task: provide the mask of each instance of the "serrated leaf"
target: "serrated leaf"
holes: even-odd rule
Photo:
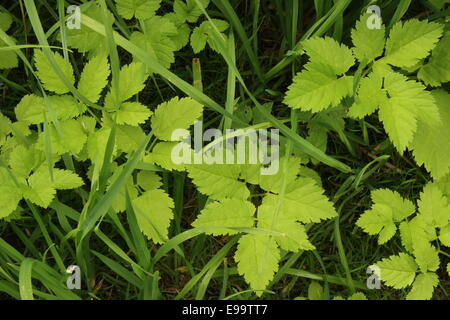
[[[399,289],[406,287],[412,284],[414,280],[418,266],[417,265],[412,257],[405,253],[401,253],[397,256],[392,256],[388,258],[383,259],[376,264],[380,269],[380,276],[381,280],[385,282],[389,286]]]
[[[446,175],[450,170],[450,144],[447,142],[450,141],[450,110],[448,107],[450,104],[450,95],[443,90],[436,90],[431,92],[439,111],[440,116],[442,120],[440,124],[431,124],[419,119],[416,132],[413,140],[410,146],[413,150],[414,157],[418,165],[424,165],[434,178],[438,179]]]
[[[172,41],[175,46],[175,51],[176,51],[180,50],[186,46],[189,42],[191,31],[191,30],[188,24],[179,19],[179,17],[173,13],[169,13],[164,15],[165,16],[163,17],[168,19],[176,26],[177,30],[177,34],[175,35],[169,35],[169,37]]]
[[[50,174],[47,167],[41,167],[43,168],[32,174],[28,179],[28,186],[22,186],[23,197],[38,205],[44,208],[47,208],[53,200],[56,194],[56,189],[52,185],[50,178]]]
[[[113,109],[119,106],[120,103],[130,98],[138,93],[145,88],[145,82],[148,76],[145,71],[144,66],[140,63],[134,62],[130,64],[123,66],[120,71],[119,80],[119,90],[113,85],[111,89],[108,93],[105,98],[105,107],[109,109]]]
[[[300,109],[306,111],[318,112],[331,107],[337,106],[343,98],[351,94],[353,89],[353,76],[345,76],[338,78],[327,66],[317,63],[308,63],[303,71],[299,73],[294,77],[293,82],[289,87],[283,102],[293,109]]]
[[[426,273],[428,271],[436,271],[439,267],[440,262],[437,250],[430,243],[426,241],[415,241],[413,244],[413,252],[415,256],[415,260],[419,267],[422,273]]]
[[[201,9],[197,4],[195,0],[185,0],[187,1],[179,0],[175,0],[173,7],[175,13],[179,18],[180,20],[185,21],[192,23],[197,22],[198,18],[204,13]],[[210,0],[198,0],[204,9],[208,7]]]
[[[45,54],[40,50],[35,50],[34,58],[37,71],[36,73],[43,85],[46,90],[54,92],[60,94],[66,93],[70,91],[62,81],[48,60]],[[62,72],[69,82],[73,85],[75,80],[74,77],[72,65],[67,61],[57,52],[52,52],[53,57],[56,63]]]
[[[159,61],[164,67],[169,68],[171,64],[175,61],[174,52],[177,48],[177,47],[172,38],[178,36],[178,31],[176,25],[167,17],[155,16],[143,22],[143,32],[134,32],[131,34],[130,41],[142,49],[148,54]]]
[[[175,163],[172,158],[172,152],[179,143],[169,142],[161,142],[156,144],[151,153],[144,156],[144,161],[150,163],[155,163],[165,169],[172,171],[172,170],[183,171],[185,170],[185,165],[182,163]],[[190,151],[190,148],[187,144],[186,146]]]
[[[425,186],[418,202],[418,207],[422,218],[431,226],[435,228],[438,227],[443,227],[447,225],[450,221],[450,207],[448,204],[447,200],[439,188],[436,184],[429,183]]]
[[[155,172],[147,171],[140,171],[137,175],[137,183],[140,187],[146,191],[153,190],[151,189],[156,189],[162,186],[161,177],[157,174]]]
[[[211,230],[206,232],[207,234],[216,235],[227,235],[237,234],[239,231],[226,228],[226,227],[245,228],[250,228],[254,226],[254,220],[255,206],[250,202],[237,199],[224,199],[218,202],[212,202],[206,205],[192,225],[197,228],[202,227],[223,227],[225,228]]]
[[[18,60],[19,62],[17,55],[14,51],[10,50],[1,50],[0,53],[0,69],[7,69],[14,68],[18,66]],[[0,39],[0,48],[3,47],[9,46],[8,44],[3,41],[3,39]],[[11,42],[16,43],[16,41],[13,37],[9,37],[7,36]]]
[[[40,164],[39,161],[43,161],[44,157],[43,158],[43,153],[38,151],[34,144],[28,148],[22,145],[18,145],[17,147],[13,149],[9,156],[9,164],[13,172],[17,175],[21,177],[27,177],[30,173],[36,166]]]
[[[296,218],[288,217],[282,212],[275,217],[276,205],[272,202],[264,200],[262,205],[258,207],[258,228],[279,232],[283,234],[283,236],[274,236],[275,240],[282,249],[295,252],[299,250],[314,250],[315,248],[308,239],[305,227],[301,224],[295,221]]]
[[[139,148],[140,144],[145,140],[146,136],[143,130],[140,126],[121,125],[117,125],[116,138],[116,142],[117,150],[119,150],[126,153],[130,153],[134,151]]]
[[[119,110],[117,111],[116,120],[117,124],[126,124],[134,126],[138,126],[139,124],[143,124],[153,114],[147,107],[142,104],[138,102],[126,102],[121,105]]]
[[[384,86],[390,98],[380,106],[379,116],[389,137],[399,152],[403,152],[413,139],[415,133],[417,129],[417,123],[418,119],[422,120],[432,125],[438,124],[440,119],[436,103],[432,95],[419,83],[415,81],[409,80],[403,75],[396,73],[390,73],[385,75]]]
[[[8,173],[6,169],[0,167],[0,203],[2,204],[0,207],[0,219],[6,217],[14,211],[17,207],[19,202],[22,198],[22,194],[21,189],[16,186]]]
[[[60,132],[58,132],[53,124],[48,126],[50,141],[53,153],[59,155],[69,152],[74,155],[80,153],[84,146],[87,141],[87,136],[84,131],[82,127],[81,123],[74,119],[70,119],[68,120],[60,122]],[[44,134],[42,133],[39,137],[38,144],[38,148],[43,151],[45,147],[44,138]]]
[[[450,225],[448,225],[442,228],[441,227],[439,238],[440,242],[445,246],[450,247]]]
[[[217,165],[199,164],[197,165],[193,164],[191,165],[187,165],[188,174],[201,193],[208,195],[213,199],[217,199],[218,200],[226,198],[246,199],[251,195],[245,183],[238,180],[240,172],[239,166],[235,165]]]
[[[371,195],[372,201],[376,204],[382,204],[387,206],[392,209],[392,217],[395,222],[399,222],[403,220],[413,214],[416,210],[415,205],[409,200],[402,198],[398,192],[387,189],[379,189],[372,191]]]
[[[70,29],[66,27],[67,43],[69,47],[76,48],[79,52],[84,53],[89,52],[94,55],[107,55],[108,52],[105,37],[91,28],[83,26],[79,29],[72,28]],[[106,19],[104,18],[103,11],[99,3],[92,2],[80,6],[81,13],[105,25],[111,26],[114,21],[114,17],[111,12],[107,11]]]
[[[153,17],[160,6],[161,0],[115,0],[118,13],[126,19],[130,19],[134,17],[134,16],[138,19],[147,19]]]
[[[162,243],[166,241],[168,237],[168,229],[173,218],[173,211],[174,205],[173,201],[163,190],[155,189],[146,192],[136,199],[132,201],[134,210],[135,210],[138,224],[142,232],[155,243]]]
[[[355,61],[351,50],[343,44],[339,44],[337,41],[330,37],[314,37],[302,42],[303,48],[310,58],[310,61],[314,64],[319,64],[326,67],[335,75],[341,75],[348,71],[351,66],[353,66]]]
[[[281,157],[279,160],[279,169],[277,173],[272,175],[259,175],[259,184],[262,189],[275,193],[279,193],[281,189],[283,183],[283,179],[285,179],[286,186],[294,182],[300,170],[300,160],[298,157],[290,156],[288,160],[286,168],[285,165],[285,157]],[[259,168],[255,168],[255,169],[259,171]]]
[[[229,26],[228,23],[222,20],[215,19],[211,19],[211,21],[205,21],[199,26],[194,29],[191,35],[190,39],[190,43],[194,53],[198,53],[204,49],[207,43],[208,43],[212,50],[218,51],[217,46],[214,41],[215,37],[214,28],[211,23],[215,25],[220,34],[223,39],[226,39],[226,35],[223,32],[228,29]]]
[[[450,35],[443,37],[437,45],[433,51],[431,57],[427,63],[421,67],[417,75],[417,77],[425,83],[425,84],[430,85],[435,87],[450,81],[450,56],[448,53],[450,49]]]
[[[108,78],[110,74],[110,70],[108,60],[105,56],[97,56],[92,59],[85,65],[80,77],[78,85],[78,89],[82,95],[84,95],[90,102],[96,103],[99,99],[102,91],[108,83]]]
[[[33,94],[29,94],[22,97],[22,98],[15,108],[15,112],[17,120],[25,122],[32,124],[38,124],[43,122],[44,120],[45,105],[43,103],[43,99],[40,97]]]
[[[369,29],[367,22],[368,18],[372,15],[368,14],[364,14],[360,20],[356,22],[355,29],[352,29],[351,34],[352,41],[354,46],[353,50],[354,56],[362,63],[364,60],[367,64],[383,54],[385,43],[385,27],[383,24],[380,29]]]
[[[406,297],[406,300],[427,300],[431,299],[435,287],[438,285],[439,281],[438,276],[434,273],[430,273],[429,272],[418,275],[413,284],[412,290],[408,294]]]
[[[389,240],[395,235],[397,228],[393,220],[393,213],[392,209],[388,206],[383,204],[375,203],[372,207],[372,209],[368,210],[362,214],[360,218],[357,220],[356,225],[362,228],[366,232],[371,235],[379,235],[378,242],[380,245],[385,243]]]
[[[358,292],[359,293],[355,293],[350,296],[349,296],[347,300],[358,300],[356,301],[368,300],[364,293]]]
[[[411,19],[404,22],[399,22],[393,26],[386,44],[386,53],[385,62],[394,66],[408,68],[418,63],[422,59],[426,58],[430,53],[430,52],[436,45],[443,33],[443,25],[438,23],[428,22],[424,20],[420,21],[416,19]]]
[[[47,101],[50,105],[59,120],[68,120],[76,117],[83,113],[86,109],[86,107],[77,101],[73,96],[69,95],[55,95],[47,97]]]
[[[316,184],[315,181],[309,178],[299,178],[288,187],[281,201],[280,210],[280,215],[294,219],[304,223],[316,223],[322,220],[336,217],[337,214],[332,204],[324,194],[323,196],[323,189]],[[264,203],[273,207],[277,206],[278,196],[273,194],[267,193],[264,199]]]
[[[386,104],[388,100],[387,93],[386,91],[382,90],[383,82],[383,78],[378,74],[373,72],[367,76],[361,79],[357,93],[354,103],[349,110],[348,116],[353,118],[360,119],[375,112],[379,107]]]
[[[235,259],[238,265],[238,270],[239,274],[243,275],[247,283],[249,283],[251,288],[255,291],[258,296],[262,296],[262,291],[266,288],[268,284],[273,278],[274,274],[278,269],[278,265],[280,258],[280,252],[273,237],[255,234],[248,234],[241,237],[235,255]]]
[[[154,134],[161,140],[172,141],[172,135],[176,129],[186,129],[196,122],[195,121],[201,117],[203,109],[202,105],[191,98],[180,98],[176,97],[166,102],[160,104],[155,111],[151,121]]]

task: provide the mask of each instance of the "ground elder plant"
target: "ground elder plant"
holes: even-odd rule
[[[23,0],[0,6],[0,83],[3,93],[0,110],[0,299],[289,299],[294,300],[448,299],[450,262],[450,97],[447,89],[450,78],[450,34],[446,1],[366,1],[357,4],[349,0],[304,2],[300,1],[182,0],[46,1]],[[378,285],[370,285],[370,274]]]

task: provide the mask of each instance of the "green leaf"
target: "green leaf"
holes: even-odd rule
[[[92,59],[85,65],[80,77],[80,80],[78,84],[78,89],[82,95],[84,95],[90,102],[96,103],[99,99],[102,91],[108,83],[108,78],[110,74],[110,70],[108,60],[105,56],[97,56]]]
[[[390,73],[385,76],[385,89],[390,97],[387,101],[380,106],[379,117],[383,124],[385,129],[394,145],[401,154],[411,142],[417,129],[417,123],[418,119],[426,122],[432,125],[437,125],[440,119],[437,107],[434,99],[430,92],[426,91],[424,87],[419,83],[415,81],[409,80],[403,75],[396,73]]]
[[[6,169],[0,167],[0,203],[2,204],[0,207],[0,218],[5,218],[15,210],[18,206],[19,201],[22,199],[22,194],[21,189],[16,186],[14,182],[11,178]]]
[[[84,184],[82,179],[78,175],[72,171],[54,168],[52,169],[53,175],[53,182],[51,179],[49,171],[47,167],[43,165],[35,172],[31,175],[28,181],[31,186],[46,185],[50,186],[55,189],[62,190],[66,190],[78,188]]]
[[[395,222],[399,222],[403,220],[408,217],[416,211],[415,205],[409,200],[402,198],[398,192],[387,189],[379,189],[372,191],[371,195],[372,201],[376,204],[382,204],[387,206],[392,209],[393,219]]]
[[[56,194],[56,190],[53,186],[50,180],[50,176],[47,168],[42,167],[42,169],[32,174],[28,179],[28,186],[22,186],[22,190],[24,198],[28,199],[35,204],[40,206],[44,208],[47,208],[53,200]]]
[[[204,13],[201,9],[197,4],[195,0],[186,0],[186,2],[182,0],[175,0],[173,7],[175,13],[180,20],[185,21],[192,23],[197,22],[198,18]],[[198,0],[204,9],[208,9],[207,8],[211,0]]]
[[[115,0],[118,13],[126,19],[131,19],[134,15],[138,19],[147,19],[153,17],[160,6],[161,0]]]
[[[439,239],[444,246],[450,247],[450,225],[448,225],[442,228],[441,228],[440,232]]]
[[[45,105],[43,103],[43,99],[33,94],[29,94],[22,97],[22,98],[15,108],[15,112],[17,120],[26,122],[32,124],[38,124],[43,122],[44,120]]]
[[[337,77],[335,73],[327,66],[318,63],[310,62],[305,66],[305,70],[299,73],[294,77],[293,82],[289,87],[283,102],[293,109],[300,109],[306,111],[318,112],[331,107],[337,106],[343,98],[351,94],[353,89],[353,77],[349,76]]]
[[[145,72],[145,67],[140,63],[134,62],[130,64],[123,66],[120,71],[119,80],[119,89],[113,85],[111,89],[108,93],[105,98],[105,107],[109,109],[113,109],[119,106],[120,103],[130,98],[138,93],[145,88],[145,82],[148,76]],[[118,101],[116,101],[116,96],[117,94]]]
[[[130,41],[145,51],[150,56],[158,60],[164,67],[169,68],[171,64],[175,61],[174,52],[177,48],[177,46],[174,41],[174,37],[178,36],[178,30],[175,24],[167,17],[155,16],[143,22],[143,32],[136,31],[131,34]]]
[[[438,277],[435,273],[431,273],[423,273],[417,276],[416,280],[414,281],[412,289],[406,297],[406,300],[427,300],[431,299],[435,287],[438,285],[439,281]]]
[[[392,256],[388,258],[383,259],[376,264],[380,269],[380,273],[381,280],[385,282],[389,286],[399,289],[404,288],[412,284],[414,280],[418,266],[417,265],[412,257],[405,253],[401,253],[397,256]]]
[[[246,199],[251,195],[247,188],[245,183],[238,180],[240,173],[240,168],[236,165],[215,165],[201,164],[197,165],[193,164],[194,165],[187,165],[188,174],[200,192],[209,196],[213,199],[220,200],[225,198]]]
[[[312,281],[308,288],[308,299],[311,300],[325,300],[324,291],[322,287],[318,282],[314,281]]]
[[[349,108],[348,116],[353,118],[360,119],[375,112],[379,107],[388,103],[387,91],[382,90],[383,82],[383,77],[373,71],[372,73],[367,76],[361,79],[355,100],[354,104]]]
[[[137,175],[137,183],[140,187],[146,191],[156,189],[162,186],[161,177],[157,174],[155,172],[145,171],[140,171]]]
[[[450,221],[450,206],[447,200],[439,188],[436,184],[429,183],[425,186],[418,202],[419,211],[423,219],[431,226],[435,228],[438,227],[443,227],[447,225]]]
[[[34,58],[37,71],[36,73],[43,85],[46,90],[56,92],[54,93],[62,94],[66,93],[70,91],[61,80],[60,78],[48,60],[44,53],[40,50],[35,50]],[[72,85],[75,82],[72,65],[67,61],[57,52],[51,52],[58,66],[69,81]]]
[[[382,204],[375,203],[372,207],[372,209],[368,210],[362,214],[360,218],[357,220],[356,225],[363,229],[366,232],[371,235],[379,235],[378,242],[380,245],[385,243],[389,240],[395,235],[397,228],[393,220],[393,211],[389,206]]]
[[[283,210],[277,217],[274,216],[276,211],[276,203],[264,200],[262,205],[258,209],[258,228],[279,232],[283,234],[283,236],[274,236],[275,240],[282,249],[295,252],[299,250],[314,250],[315,248],[308,239],[305,227],[301,224],[295,221],[295,218],[287,216]]]
[[[428,22],[425,20],[420,21],[416,19],[411,19],[404,22],[398,22],[392,29],[386,44],[386,57],[384,58],[385,62],[398,67],[407,68],[415,65],[422,59],[426,58],[430,53],[430,52],[436,45],[443,33],[443,25],[438,23]]]
[[[59,133],[53,124],[49,125],[48,127],[52,152],[57,155],[62,155],[67,152],[69,152],[74,155],[76,155],[81,152],[84,146],[87,141],[87,137],[80,122],[74,119],[59,122],[61,131]],[[39,137],[38,144],[37,146],[40,151],[45,149],[44,136],[43,132]]]
[[[75,48],[82,53],[90,52],[94,55],[106,55],[108,52],[105,37],[90,28],[83,26],[79,29],[70,29],[66,27],[67,43],[69,47]],[[114,21],[114,17],[111,12],[107,11],[106,19],[104,19],[103,10],[99,4],[95,2],[91,2],[80,6],[81,13],[95,20],[100,22],[105,25],[111,26]]]
[[[450,110],[448,107],[450,104],[450,96],[445,90],[436,90],[431,92],[439,111],[442,120],[440,124],[432,124],[419,119],[416,132],[413,140],[410,146],[413,150],[414,157],[418,165],[425,165],[426,169],[431,172],[431,175],[436,179],[443,177],[450,171],[450,145],[448,142],[450,139]]]
[[[12,50],[8,50],[6,51],[2,50],[1,52],[0,50],[0,69],[7,69],[14,68],[18,66],[18,58],[16,53]],[[3,40],[4,39],[0,39],[0,48],[8,46]],[[16,41],[13,37],[8,37],[11,41],[15,43]]]
[[[86,107],[77,101],[73,96],[69,95],[56,95],[52,96],[48,96],[46,100],[55,113],[58,120],[68,120],[76,117],[83,113],[86,109]],[[45,101],[40,100],[43,102]]]
[[[448,53],[450,49],[450,34],[442,39],[437,45],[435,49],[432,51],[432,55],[427,64],[423,65],[420,69],[417,75],[419,79],[423,81],[425,84],[430,85],[435,87],[450,81],[450,56]]]
[[[273,278],[275,273],[278,269],[278,265],[280,258],[280,252],[273,237],[255,234],[248,234],[241,237],[235,255],[235,259],[238,265],[238,270],[239,274],[244,276],[245,280],[256,293],[260,297],[264,291],[268,284]]]
[[[326,67],[329,70],[335,75],[341,75],[348,71],[355,62],[352,52],[348,47],[343,44],[339,44],[337,41],[330,37],[326,37],[322,38],[318,37],[314,37],[302,42],[305,51],[310,58],[310,62],[314,64],[319,64]]]
[[[362,63],[364,60],[367,64],[383,54],[385,43],[385,27],[383,24],[380,29],[369,29],[367,25],[367,21],[371,14],[364,14],[356,24],[355,29],[352,29],[351,34],[352,41],[354,46],[353,50],[354,56]]]
[[[152,118],[152,128],[155,136],[162,140],[173,141],[172,135],[176,129],[188,129],[195,121],[201,117],[203,109],[203,106],[191,98],[180,98],[176,97],[159,105],[158,106]]]
[[[102,128],[98,130],[93,133],[89,134],[87,142],[87,150],[88,156],[94,164],[102,165],[104,158],[105,153],[108,140],[110,135],[111,129],[106,127],[102,127]],[[117,147],[114,143],[113,157],[117,152]]]
[[[6,32],[9,29],[13,22],[13,20],[10,14],[5,12],[0,12],[0,29],[1,29]]]
[[[136,150],[145,139],[146,135],[143,130],[140,126],[118,125],[116,129],[117,129],[116,134],[116,143],[117,149],[121,151],[126,153],[130,153]]]
[[[53,169],[53,182],[51,183],[54,188],[60,190],[65,190],[74,189],[80,187],[84,184],[83,180],[75,173],[71,171],[67,170],[57,169]]]
[[[149,119],[152,113],[147,107],[142,104],[138,102],[126,102],[121,105],[119,110],[117,111],[117,115],[116,120],[117,124],[126,124],[134,126],[145,123],[145,121]]]
[[[359,293],[355,293],[350,296],[349,296],[347,300],[356,300],[360,301],[364,300],[368,300],[364,293],[358,292]]]
[[[9,156],[9,164],[14,174],[24,178],[28,176],[33,169],[39,165],[41,161],[43,161],[44,157],[43,153],[37,150],[35,145],[32,145],[28,148],[22,145],[19,145],[13,149]]]
[[[228,29],[229,26],[228,23],[222,20],[215,19],[211,19],[211,21],[205,21],[199,26],[194,29],[191,35],[190,42],[192,48],[195,54],[205,49],[207,42],[212,49],[217,52],[219,51],[215,42],[216,35],[214,32],[214,28],[212,24],[214,24],[220,33],[220,36],[224,39],[226,39],[226,35],[223,32]]]
[[[173,218],[173,211],[174,205],[173,201],[163,190],[155,189],[146,192],[136,199],[132,201],[134,210],[135,210],[138,224],[142,232],[155,243],[164,243],[168,238],[168,229]]]
[[[415,260],[419,267],[422,273],[426,273],[428,271],[436,271],[439,267],[440,262],[437,250],[427,241],[416,241],[413,246],[413,251],[415,256]]]
[[[164,15],[164,18],[166,18],[172,22],[175,26],[177,29],[177,34],[175,35],[169,35],[169,37],[172,41],[175,46],[175,51],[178,51],[185,47],[189,42],[191,31],[189,25],[180,20],[179,17],[172,12]]]
[[[259,175],[259,184],[262,189],[275,193],[279,193],[281,191],[281,187],[283,183],[283,179],[285,179],[286,186],[294,182],[301,168],[300,163],[300,159],[297,157],[291,156],[288,161],[286,169],[285,166],[285,157],[281,157],[279,160],[279,169],[276,174],[268,175]],[[261,169],[257,168],[255,169],[259,171]]]
[[[279,212],[280,216],[284,216],[305,223],[316,223],[322,220],[336,217],[337,214],[332,204],[323,193],[324,192],[322,188],[318,186],[314,180],[309,178],[299,178],[289,186],[281,201]],[[269,206],[276,207],[278,200],[278,196],[273,194],[267,193],[263,201],[264,204]]]
[[[223,229],[215,229],[207,232],[208,234],[215,235],[230,235],[238,233],[239,231],[232,230],[225,227],[247,228],[253,227],[254,223],[254,217],[255,209],[254,205],[250,202],[237,199],[225,199],[218,202],[212,202],[206,205],[197,218],[192,224],[196,228],[208,226],[223,227]]]
[[[156,144],[151,153],[144,156],[144,161],[150,163],[155,163],[165,169],[171,171],[173,170],[182,171],[186,170],[184,164],[180,164],[176,163],[172,160],[172,152],[174,148],[178,145],[178,143],[170,142],[161,142]]]

